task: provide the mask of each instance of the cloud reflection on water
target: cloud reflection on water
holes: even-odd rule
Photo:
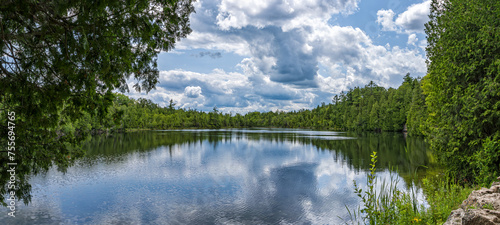
[[[86,224],[226,224],[267,224],[290,223],[313,224],[337,224],[343,221],[337,217],[348,219],[348,214],[344,206],[354,208],[360,203],[353,191],[352,180],[363,186],[366,182],[366,172],[355,169],[333,151],[326,151],[310,143],[304,143],[294,139],[304,135],[314,139],[321,137],[341,138],[335,141],[343,141],[340,133],[332,132],[302,131],[284,130],[291,139],[270,139],[250,137],[248,133],[256,133],[264,136],[274,132],[260,130],[254,131],[222,130],[224,131],[195,131],[199,132],[213,132],[209,135],[226,136],[225,133],[239,133],[217,141],[201,139],[194,142],[174,144],[170,146],[161,145],[145,151],[123,153],[115,160],[99,156],[98,150],[92,163],[82,162],[68,169],[66,175],[52,169],[48,174],[34,177],[31,182],[34,188],[32,205],[20,207],[19,216],[14,222],[23,223],[36,221],[45,224],[71,223]],[[154,134],[161,138],[169,138],[176,130]],[[381,172],[380,176],[387,176],[387,172]]]

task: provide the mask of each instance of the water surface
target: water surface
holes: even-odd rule
[[[369,166],[369,156],[372,151],[377,151],[379,156],[378,166],[381,177],[388,177],[387,167],[399,166],[400,171],[408,171],[430,163],[422,139],[404,138],[402,134],[392,133],[375,134],[367,133],[357,135],[335,132],[285,129],[259,129],[253,130],[232,129],[228,130],[187,130],[143,132],[120,134],[109,137],[96,137],[86,146],[87,156],[63,173],[54,168],[45,174],[32,177],[33,197],[30,205],[18,207],[15,219],[7,218],[7,209],[2,209],[0,220],[12,224],[315,224],[338,224],[349,218],[345,206],[356,208],[360,203],[353,190],[353,180],[362,185],[366,183],[366,172]],[[410,181],[405,173],[400,173],[402,189]]]

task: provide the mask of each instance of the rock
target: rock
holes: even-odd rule
[[[464,200],[459,209],[453,210],[447,220],[444,224],[447,225],[500,225],[500,182],[494,182],[490,188],[482,188],[479,190],[473,191],[466,200]]]
[[[477,209],[474,209],[466,211],[464,216],[462,219],[462,224],[473,225],[493,225],[500,224],[500,211]]]
[[[464,217],[465,213],[465,211],[464,210],[460,208],[461,209],[453,210],[447,220],[443,225],[461,225],[462,223],[462,218]]]

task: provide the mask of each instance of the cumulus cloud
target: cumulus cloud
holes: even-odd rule
[[[417,34],[410,34],[408,38],[408,39],[407,43],[410,45],[415,45],[415,44],[418,40],[417,36],[415,35]]]
[[[228,72],[218,69],[216,69],[210,73],[198,73],[190,71],[178,70],[160,71],[160,83],[155,90],[150,91],[149,94],[132,91],[128,95],[133,98],[143,98],[150,99],[162,106],[167,106],[171,98],[179,107],[186,108],[192,108],[205,111],[209,111],[216,105],[222,112],[244,113],[252,111],[287,110],[285,111],[297,110],[308,107],[313,102],[318,102],[318,95],[310,93],[306,90],[271,81],[269,77],[265,77],[260,71],[250,76],[240,73]],[[330,93],[325,98],[330,99]],[[247,65],[240,65],[244,67]]]
[[[270,78],[273,81],[284,83],[288,83],[305,86],[315,86],[313,83],[307,81],[312,81],[317,74],[318,68],[317,64],[318,64],[316,55],[304,51],[303,46],[306,42],[305,37],[301,31],[297,29],[285,32],[279,29],[274,28],[269,30],[273,36],[272,47],[270,52],[277,59],[275,64],[272,67]]]
[[[382,30],[387,31],[397,31],[396,27],[393,17],[394,19],[395,13],[390,9],[388,10],[379,10],[377,13],[377,24],[378,22],[381,26],[382,24]]]
[[[404,12],[399,15],[395,21],[395,24],[402,28],[408,32],[417,32],[424,33],[424,24],[429,20],[428,16],[430,13],[430,6],[431,0],[427,0],[419,4],[412,5]]]
[[[228,72],[216,69],[209,73],[200,73],[178,69],[178,70],[161,71],[159,89],[150,93],[151,98],[167,102],[172,99],[182,107],[209,111],[216,105],[221,111],[230,112],[266,111],[278,109],[287,111],[313,107],[323,102],[330,102],[333,95],[355,86],[363,86],[371,80],[385,87],[396,86],[400,84],[404,75],[408,72],[415,76],[423,76],[426,68],[425,60],[418,48],[407,48],[376,45],[366,33],[359,28],[348,26],[336,26],[328,23],[332,15],[352,13],[356,11],[358,0],[336,0],[332,1],[316,0],[303,1],[295,0],[258,0],[249,2],[232,0],[204,0],[195,3],[197,13],[191,16],[193,33],[176,45],[176,50],[205,49],[193,56],[198,57],[219,57],[222,51],[243,56],[243,60],[236,67],[238,72]],[[414,21],[418,21],[423,3],[410,6],[406,12],[397,15],[391,10],[380,10],[377,14],[377,22],[382,25],[383,29],[401,32],[406,29],[411,30],[419,28]],[[408,45],[420,43],[416,35],[410,35]]]
[[[219,6],[219,13],[217,16],[217,24],[221,29],[226,30],[233,28],[239,29],[248,26],[254,26],[258,28],[262,28],[268,26],[276,26],[280,27],[291,24],[295,24],[305,18],[318,18],[329,19],[331,15],[340,13],[349,14],[355,11],[358,0],[334,0],[330,1],[318,0],[311,0],[307,1],[299,0],[256,0],[250,1],[228,0],[222,0]]]
[[[408,7],[407,10],[397,16],[398,17],[394,20],[395,13],[391,9],[387,10],[379,10],[377,13],[377,22],[382,26],[382,30],[389,31],[393,31],[411,33],[415,32],[418,33],[424,33],[425,23],[429,20],[428,16],[430,13],[430,0],[427,0],[423,2],[418,4],[414,4]]]
[[[201,95],[202,91],[201,87],[197,86],[187,86],[184,90],[184,94],[189,98],[197,98]]]

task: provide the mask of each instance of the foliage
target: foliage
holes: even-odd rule
[[[413,79],[407,74],[402,85],[397,89],[390,88],[386,89],[371,82],[363,88],[356,87],[346,93],[342,93],[334,97],[332,109],[333,113],[333,121],[332,126],[338,129],[345,130],[361,130],[384,131],[401,131],[406,123],[407,115],[411,98],[411,93],[414,85],[413,82],[419,82]]]
[[[487,0],[474,1],[466,0],[458,0],[442,1],[434,0],[431,5],[430,21],[426,25],[426,31],[428,38],[427,54],[428,58],[428,74],[423,81],[423,89],[426,96],[426,104],[429,112],[426,122],[428,129],[425,133],[439,160],[446,166],[449,176],[454,178],[461,182],[478,182],[483,185],[487,185],[491,180],[489,176],[475,180],[474,175],[484,176],[488,173],[499,173],[500,156],[498,152],[498,142],[500,138],[500,63],[500,30],[500,2]]]
[[[371,156],[371,164],[370,172],[367,176],[368,189],[364,194],[362,189],[360,189],[354,180],[355,192],[357,196],[361,198],[363,203],[364,203],[364,207],[361,211],[361,213],[367,214],[367,218],[370,224],[375,223],[376,219],[380,215],[379,206],[377,199],[377,195],[374,189],[375,185],[375,165],[377,160],[376,152],[373,152]]]
[[[160,50],[168,51],[173,47],[175,42],[189,33],[189,14],[194,11],[190,0],[178,0],[162,1],[158,0],[118,1],[65,1],[61,0],[45,1],[19,0],[5,0],[0,3],[0,108],[0,146],[7,146],[7,113],[12,112],[16,113],[15,125],[16,147],[15,151],[17,164],[16,173],[20,183],[16,195],[17,199],[29,199],[29,195],[22,195],[29,187],[25,182],[27,174],[46,170],[54,164],[62,169],[68,166],[75,158],[84,153],[77,148],[83,137],[82,135],[73,135],[76,131],[88,132],[89,127],[87,122],[91,122],[93,127],[97,127],[108,112],[108,106],[112,104],[114,96],[112,91],[116,89],[123,91],[128,89],[126,79],[132,76],[136,79],[135,89],[148,91],[152,89],[158,81],[158,71],[156,67],[156,57]],[[2,154],[0,161],[2,168],[0,183],[3,187],[10,175],[6,173],[7,154]],[[7,188],[0,188],[0,193],[3,197]]]
[[[351,223],[366,224],[422,224],[426,221],[422,221],[424,209],[423,205],[418,204],[413,187],[411,194],[400,190],[397,187],[399,180],[391,173],[389,181],[384,180],[381,185],[379,191],[376,190],[377,183],[376,168],[377,157],[376,152],[373,152],[371,156],[371,165],[370,172],[367,176],[367,191],[363,191],[354,180],[355,192],[362,202],[363,208],[358,208],[358,213],[351,213]]]
[[[446,221],[452,210],[457,209],[460,205],[464,199],[466,199],[473,189],[467,186],[463,186],[458,184],[452,180],[448,179],[442,175],[437,175],[434,177],[424,178],[422,181],[423,188],[429,207],[425,212],[425,217],[429,224],[442,224]]]
[[[441,224],[445,222],[452,210],[457,208],[461,204],[462,200],[467,198],[472,189],[457,184],[450,180],[443,180],[440,176],[422,179],[422,184],[426,199],[429,206],[419,205],[415,193],[416,186],[410,187],[410,193],[398,189],[399,180],[391,174],[389,182],[383,181],[378,192],[376,188],[377,184],[376,169],[375,164],[377,161],[376,151],[372,153],[371,158],[372,163],[370,171],[367,175],[367,191],[363,191],[354,181],[355,188],[355,192],[362,201],[363,207],[352,211],[346,208],[351,216],[350,221],[353,224]]]
[[[481,150],[476,152],[472,157],[471,164],[473,166],[473,170],[476,183],[485,186],[489,186],[491,182],[497,178],[500,172],[500,161],[499,163],[500,155],[500,142],[497,137],[495,142],[488,137],[483,143]]]
[[[427,118],[427,109],[425,103],[425,96],[422,89],[420,79],[418,83],[413,87],[412,94],[412,98],[411,102],[409,106],[407,122],[408,132],[410,135],[414,135],[421,136],[425,133],[425,122]]]

